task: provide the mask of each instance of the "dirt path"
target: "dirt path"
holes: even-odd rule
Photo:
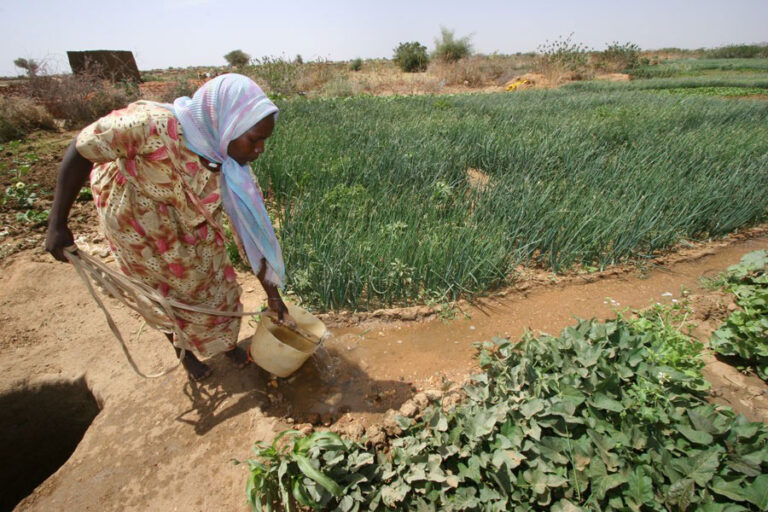
[[[474,342],[497,336],[519,337],[526,328],[554,333],[573,322],[573,317],[609,317],[615,309],[680,299],[683,288],[697,293],[699,276],[723,270],[747,252],[768,247],[765,237],[700,252],[700,258],[656,269],[644,275],[623,274],[587,283],[543,287],[483,302],[448,321],[378,323],[370,321],[352,328],[334,329],[325,364],[308,364],[291,379],[270,382],[268,375],[254,367],[237,371],[221,356],[211,360],[215,375],[203,384],[191,384],[180,369],[159,380],[143,381],[131,371],[101,314],[71,268],[38,253],[22,252],[1,271],[0,282],[0,394],[62,381],[75,382],[82,377],[102,408],[69,460],[20,505],[19,510],[248,510],[244,493],[246,472],[229,461],[248,458],[253,441],[267,440],[290,424],[285,419],[329,424],[341,416],[365,424],[390,408],[396,408],[417,388],[435,387],[444,381],[460,381],[473,371]],[[707,370],[733,390],[718,391],[719,398],[756,418],[768,419],[765,386],[715,362]],[[131,342],[140,367],[154,371],[173,363],[172,350],[158,334],[146,333],[140,342]],[[141,323],[130,311],[114,305],[114,317],[126,335],[135,332]],[[256,307],[263,298],[256,280],[243,278],[245,308]],[[727,304],[705,306],[693,301],[705,320]],[[28,458],[42,456],[29,446],[16,447]],[[41,400],[27,404],[31,419],[36,408],[46,410]],[[245,324],[240,337],[244,343],[254,329]],[[21,412],[12,421],[23,421]]]

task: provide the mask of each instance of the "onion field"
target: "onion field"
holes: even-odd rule
[[[281,114],[268,150],[254,169],[277,225],[286,261],[289,287],[304,301],[320,309],[360,309],[448,300],[493,289],[515,280],[515,268],[520,264],[562,271],[581,265],[597,268],[647,257],[687,239],[707,239],[765,219],[768,205],[768,103],[700,96],[666,95],[618,87],[595,91],[571,89],[451,96],[361,97],[342,99],[301,99],[281,102]]]

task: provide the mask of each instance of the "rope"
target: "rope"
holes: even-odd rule
[[[80,277],[85,283],[89,292],[106,317],[109,327],[119,342],[122,350],[134,371],[140,376],[147,379],[161,378],[174,370],[182,363],[189,345],[188,339],[178,325],[175,309],[179,309],[212,315],[234,317],[261,315],[269,312],[264,311],[254,312],[228,312],[190,305],[165,297],[156,290],[140,282],[118,272],[87,254],[79,251],[75,245],[64,248],[64,255],[73,266]],[[138,368],[117,326],[102,301],[95,292],[91,280],[102,288],[106,293],[140,314],[145,320],[138,333],[138,340],[148,317],[153,324],[169,323],[175,336],[174,345],[180,349],[179,360],[172,366],[158,373],[146,374]]]

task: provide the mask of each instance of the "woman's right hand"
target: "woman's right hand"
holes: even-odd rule
[[[64,248],[70,246],[74,245],[74,238],[70,229],[66,226],[56,226],[52,225],[49,225],[45,244],[45,250],[51,254],[55,259],[64,262],[68,262],[68,261],[64,254]]]

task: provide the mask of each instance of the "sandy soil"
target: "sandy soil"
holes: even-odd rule
[[[23,251],[6,261],[0,279],[0,395],[55,382],[75,383],[82,378],[102,408],[68,461],[19,505],[18,510],[247,510],[244,492],[246,470],[230,461],[247,458],[253,441],[268,439],[294,422],[330,426],[355,435],[381,420],[383,412],[400,406],[413,392],[463,381],[474,369],[474,343],[494,336],[519,337],[527,328],[553,333],[572,323],[574,317],[609,317],[618,309],[680,299],[690,292],[703,338],[729,310],[729,297],[699,290],[699,277],[721,271],[750,251],[768,247],[768,237],[705,246],[644,272],[619,272],[599,277],[519,288],[456,310],[455,318],[413,322],[385,321],[372,316],[335,331],[327,345],[328,353],[319,363],[308,363],[290,379],[275,380],[255,366],[237,371],[223,356],[211,359],[214,375],[202,384],[191,383],[180,369],[158,380],[142,380],[129,368],[100,311],[68,265],[55,262],[40,251]],[[768,420],[768,398],[765,383],[713,358],[706,369],[714,385],[713,400],[730,405],[753,419]],[[141,340],[129,342],[140,367],[154,372],[174,363],[172,349],[159,334],[148,331]],[[141,323],[134,313],[109,300],[114,317],[125,334],[135,334]],[[263,298],[258,282],[242,275],[245,308],[258,308]],[[103,250],[97,235],[87,235],[78,242],[97,255]],[[240,340],[245,344],[254,328],[244,322]],[[27,404],[33,410],[38,401]]]

